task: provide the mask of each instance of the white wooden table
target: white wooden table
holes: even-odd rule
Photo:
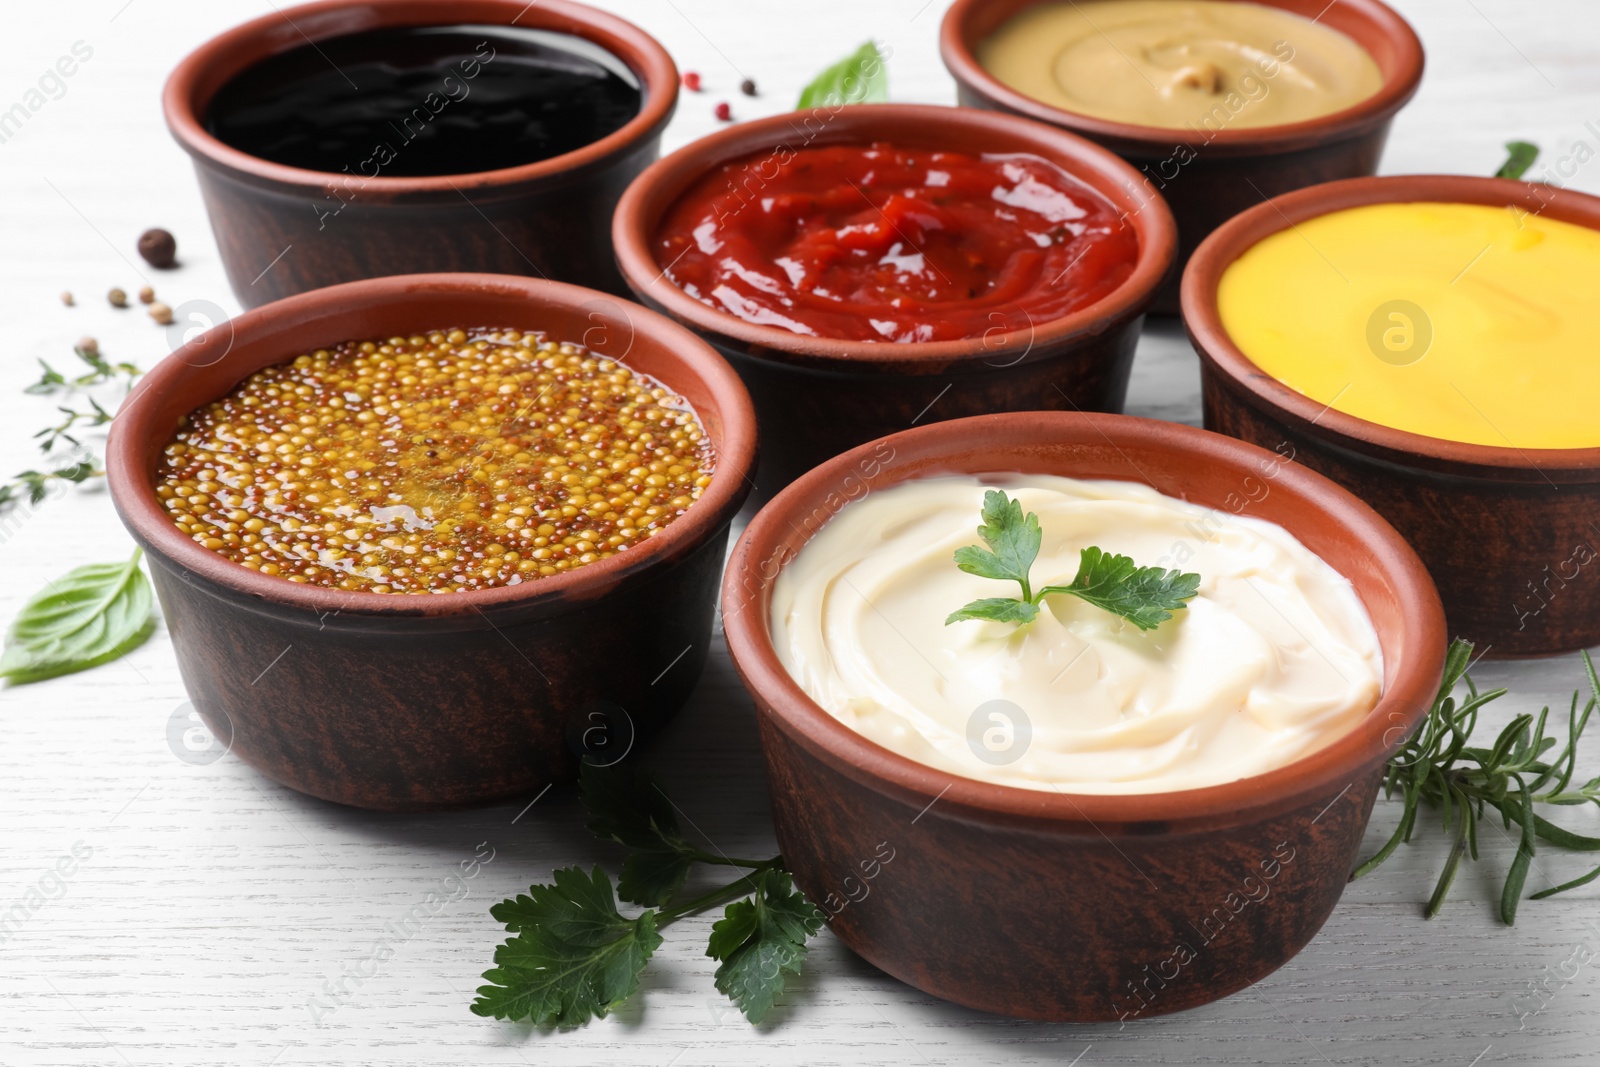
[[[1444,916],[1426,923],[1419,912],[1445,848],[1436,829],[1348,892],[1325,929],[1297,959],[1252,989],[1206,1008],[1127,1026],[1037,1025],[990,1017],[940,1003],[875,971],[824,934],[774,1020],[751,1029],[713,989],[703,947],[709,916],[676,927],[648,971],[642,995],[611,1019],[550,1037],[470,1015],[466,1007],[502,933],[487,907],[566,864],[615,860],[586,836],[575,797],[556,789],[532,806],[415,817],[375,815],[319,803],[269,783],[231,756],[200,766],[174,756],[167,723],[184,698],[167,635],[160,632],[133,656],[92,671],[0,694],[0,914],[38,889],[45,899],[0,945],[0,1064],[104,1065],[401,1063],[678,1064],[1136,1063],[1529,1064],[1600,1062],[1600,958],[1577,965],[1600,948],[1600,884],[1549,902],[1525,902],[1516,928],[1499,925],[1493,903],[1512,847],[1496,829],[1485,829],[1486,858],[1462,872]],[[134,292],[148,275],[168,304],[205,300],[235,312],[185,155],[166,136],[157,104],[164,73],[195,43],[272,7],[272,0],[59,0],[9,6],[0,44],[0,112],[19,101],[79,40],[94,51],[0,146],[0,323],[0,462],[6,474],[35,462],[29,435],[54,415],[50,401],[22,395],[40,355],[67,366],[73,339],[92,333],[110,355],[150,365],[168,346],[141,310],[112,311],[102,295],[112,285]],[[1423,90],[1397,122],[1383,170],[1492,173],[1512,137],[1540,142],[1556,181],[1600,191],[1600,142],[1600,14],[1591,0],[1400,0],[1429,49]],[[943,4],[934,0],[607,0],[704,76],[706,92],[685,95],[666,141],[670,150],[714,128],[713,104],[726,98],[740,117],[784,110],[811,74],[872,35],[890,49],[891,96],[898,101],[953,102],[934,42]],[[735,855],[773,850],[751,708],[719,645],[694,700],[653,749],[652,761],[698,833]],[[0,616],[7,620],[44,579],[84,562],[122,558],[130,547],[101,489],[54,498],[2,534]],[[1140,347],[1129,411],[1197,423],[1197,362],[1173,326],[1151,328]],[[1483,665],[1478,679],[1515,688],[1487,723],[1566,697],[1580,678],[1575,655],[1551,661]],[[389,929],[484,842],[494,855],[461,898],[406,936]],[[151,273],[132,252],[136,234],[156,224],[178,235],[183,269]],[[1586,870],[1582,857],[1541,854],[1530,890]],[[1542,1013],[1519,1018],[1531,981],[1553,990]],[[49,873],[74,847],[90,856],[61,882]],[[1394,825],[1395,807],[1380,804],[1368,846]],[[762,86],[757,100],[737,94],[743,76]],[[1600,741],[1589,741],[1586,765],[1600,770]],[[385,940],[393,957],[371,962]]]

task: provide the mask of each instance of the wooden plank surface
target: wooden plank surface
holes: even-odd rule
[[[808,1064],[1579,1064],[1600,1062],[1600,960],[1573,963],[1600,949],[1600,886],[1524,907],[1515,929],[1499,925],[1492,905],[1512,847],[1490,828],[1484,861],[1463,871],[1444,916],[1426,923],[1419,912],[1445,848],[1436,830],[1348,892],[1324,931],[1298,958],[1254,988],[1208,1008],[1122,1027],[1021,1024],[941,1004],[881,974],[823,935],[802,978],[767,1025],[751,1029],[712,988],[704,917],[676,927],[648,973],[643,994],[611,1020],[550,1037],[472,1016],[465,1008],[501,934],[486,908],[563,865],[612,859],[588,839],[574,798],[556,789],[532,806],[417,817],[380,816],[327,806],[266,782],[232,757],[198,766],[174,757],[167,722],[185,699],[164,632],[133,655],[94,671],[0,694],[0,912],[37,888],[45,900],[0,947],[0,1063],[9,1064]],[[109,355],[150,365],[169,345],[140,310],[111,311],[104,290],[153,282],[165,301],[235,311],[187,162],[163,129],[157,98],[166,70],[195,43],[273,5],[252,0],[79,0],[11,6],[0,42],[0,111],[21,100],[77,41],[93,52],[0,147],[0,323],[0,461],[8,472],[34,462],[29,435],[53,416],[51,402],[22,394],[40,355],[64,364],[74,338],[92,333]],[[1399,0],[1430,50],[1423,91],[1397,122],[1383,170],[1492,173],[1512,137],[1545,145],[1548,177],[1581,189],[1600,190],[1600,16],[1591,0]],[[942,1],[607,0],[663,40],[683,68],[702,71],[708,91],[684,96],[667,139],[670,150],[716,127],[712,106],[726,98],[740,118],[784,110],[809,75],[872,35],[890,50],[891,95],[899,101],[953,102],[934,44]],[[651,755],[697,833],[733,854],[773,849],[750,706],[719,644],[694,699]],[[0,529],[0,615],[8,619],[45,577],[130,548],[100,489],[55,497]],[[1196,360],[1173,325],[1153,326],[1141,342],[1129,411],[1198,423]],[[1514,688],[1486,722],[1566,697],[1579,680],[1577,657],[1482,666],[1480,681]],[[390,928],[484,842],[493,855],[460,899],[405,936]],[[183,270],[152,273],[132,254],[135,235],[154,224],[178,234]],[[1529,887],[1554,884],[1586,868],[1581,856],[1540,855]],[[1541,1013],[1520,1018],[1530,981],[1554,990]],[[59,884],[47,873],[75,847],[88,856]],[[1394,824],[1394,807],[1380,804],[1368,845]],[[746,75],[764,91],[752,101],[736,91]]]

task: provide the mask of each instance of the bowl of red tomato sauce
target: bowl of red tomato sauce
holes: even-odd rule
[[[752,394],[760,427],[762,455],[753,495],[765,500],[807,470],[841,452],[911,426],[993,412],[1027,410],[1121,411],[1142,316],[1175,261],[1176,229],[1169,209],[1129,165],[1087,140],[1029,119],[970,109],[905,105],[825,106],[748,122],[701,139],[652,165],[625,192],[614,217],[613,236],[621,273],[641,301],[694,329],[731,361]]]

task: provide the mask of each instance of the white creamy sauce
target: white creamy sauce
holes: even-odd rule
[[[770,617],[777,656],[816,703],[858,733],[911,759],[970,778],[1021,787],[1083,793],[1153,793],[1219,784],[1281,767],[1347,733],[1376,705],[1382,683],[1381,650],[1370,619],[1348,581],[1277,524],[1187,504],[1139,483],[1000,474],[913,480],[871,494],[843,509],[779,572]],[[987,621],[944,622],[947,615],[975,598],[1018,595],[1019,585],[962,573],[951,560],[956,548],[976,543],[984,491],[1001,487],[1039,517],[1044,541],[1030,574],[1034,588],[1071,582],[1083,548],[1093,545],[1139,563],[1201,574],[1199,594],[1155,630],[1145,631],[1076,597],[1053,595],[1027,627]]]

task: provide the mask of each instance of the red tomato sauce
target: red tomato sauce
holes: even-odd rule
[[[1107,198],[1047,160],[1028,154],[983,155],[907,149],[883,144],[779,150],[724,164],[687,191],[667,213],[654,241],[657,261],[669,278],[692,297],[746,321],[819,337],[861,341],[926,342],[978,337],[998,328],[1022,329],[1067,315],[1107,296],[1130,276],[1139,253],[1133,226]]]

